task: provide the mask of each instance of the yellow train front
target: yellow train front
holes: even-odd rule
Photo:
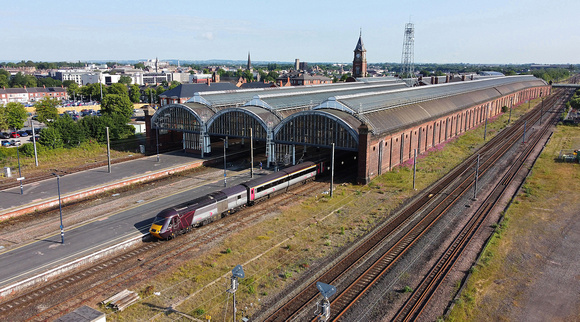
[[[170,208],[162,211],[156,216],[153,222],[149,231],[151,234],[153,236],[160,239],[168,239],[175,236],[177,229],[178,231],[180,219],[179,218],[178,213],[174,208]]]

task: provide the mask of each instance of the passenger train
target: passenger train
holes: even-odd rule
[[[266,198],[277,192],[284,191],[293,185],[313,180],[317,174],[324,172],[323,163],[318,164],[308,161],[259,178],[254,179],[232,187],[226,188],[161,211],[156,216],[149,231],[151,235],[159,239],[171,239],[178,235],[189,231],[193,228],[219,219],[243,206],[251,205],[262,198]]]

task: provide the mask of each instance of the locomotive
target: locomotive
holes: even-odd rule
[[[313,180],[316,176],[324,171],[324,166],[308,161],[259,178],[248,181],[232,187],[226,188],[163,210],[157,214],[149,231],[151,235],[159,239],[171,239],[180,234],[188,232],[193,228],[219,219],[243,206],[250,205],[263,198],[267,198],[274,193],[287,190],[292,185]]]

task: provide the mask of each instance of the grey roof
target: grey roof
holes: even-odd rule
[[[491,78],[478,80],[403,89],[386,92],[334,97],[337,102],[354,111],[358,112],[375,134],[395,132],[404,128],[426,122],[475,105],[490,101],[499,97],[527,88],[547,85],[544,81],[531,76],[514,76],[510,77]]]
[[[193,96],[197,92],[206,92],[217,91],[232,90],[239,89],[234,85],[227,82],[219,83],[212,83],[209,85],[205,83],[191,84],[182,84],[170,90],[166,91],[160,95],[160,97],[179,98],[188,98]]]
[[[257,97],[268,104],[273,109],[282,109],[299,106],[310,105],[317,105],[329,97],[342,94],[350,94],[359,93],[365,91],[377,91],[407,87],[404,83],[399,80],[389,79],[384,81],[343,83],[297,86],[272,88],[252,89],[226,91],[200,92],[198,96],[213,107],[242,105],[248,103]],[[195,97],[187,101],[193,101],[197,100]]]

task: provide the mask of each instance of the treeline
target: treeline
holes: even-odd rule
[[[121,86],[111,86],[105,89],[105,94],[101,103],[101,110],[102,116],[90,115],[84,117],[78,121],[74,121],[70,115],[66,114],[60,116],[57,108],[60,103],[56,98],[45,97],[34,105],[39,122],[45,123],[47,127],[41,130],[38,142],[40,151],[61,148],[70,148],[77,147],[86,142],[106,143],[106,128],[109,127],[109,136],[111,140],[123,140],[135,134],[135,128],[128,124],[133,113],[133,106],[126,85],[117,84]],[[16,130],[22,128],[27,118],[27,112],[22,104],[13,102],[0,106],[0,128]],[[20,149],[24,155],[34,155],[32,143],[26,143]]]

